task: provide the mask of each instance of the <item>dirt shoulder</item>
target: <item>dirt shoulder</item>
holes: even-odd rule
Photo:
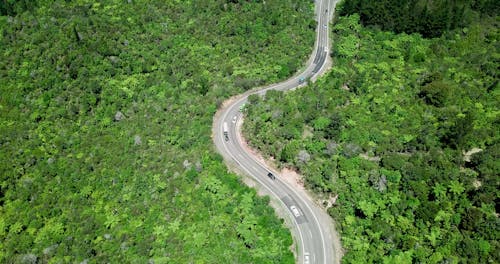
[[[319,197],[305,188],[303,176],[298,173],[294,170],[289,168],[278,169],[274,160],[272,159],[269,160],[264,158],[262,154],[255,149],[251,147],[246,139],[243,135],[241,130],[241,126],[245,118],[241,118],[238,122],[237,130],[239,139],[243,148],[244,148],[246,152],[253,156],[254,159],[264,164],[278,173],[277,177],[286,182],[304,197],[311,201],[324,212],[324,217],[319,220],[329,227],[331,236],[330,238],[334,248],[337,259],[337,263],[340,263],[340,260],[343,255],[343,251],[340,240],[340,236],[336,230],[334,221],[328,214],[326,210],[336,202],[338,196],[329,197],[325,199]],[[283,210],[279,204],[272,205],[278,211],[282,211],[278,215],[282,216]],[[256,187],[255,185],[250,187]]]

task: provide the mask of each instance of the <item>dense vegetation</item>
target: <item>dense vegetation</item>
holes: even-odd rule
[[[11,1],[5,0],[0,2],[0,15],[4,16],[6,15],[10,16],[14,16],[18,14],[28,10],[31,11],[37,6],[38,6],[38,2],[36,1],[25,0]]]
[[[498,18],[488,18],[472,23],[469,27],[453,31],[440,38],[426,39],[417,34],[398,34],[361,26],[359,14],[339,18],[334,28],[333,51],[334,67],[325,77],[306,87],[290,93],[268,92],[263,99],[254,95],[250,99],[244,130],[252,145],[269,157],[273,157],[283,166],[295,167],[304,176],[307,187],[326,197],[339,197],[328,211],[338,223],[345,252],[344,263],[498,263],[500,259],[499,183],[500,161],[500,90],[499,86],[500,48]]]
[[[407,0],[380,0],[376,1],[368,0],[348,0],[339,5],[339,14],[343,16],[350,15],[356,13],[360,15],[360,20],[365,27],[369,25],[379,27],[385,30],[390,30],[398,33],[405,32],[410,34],[417,32],[427,37],[436,37],[449,30],[465,26],[476,20],[478,16],[487,15],[497,15],[500,11],[500,5],[497,0]]]
[[[213,115],[223,99],[259,84],[276,81],[296,71],[311,51],[314,39],[313,7],[311,1],[293,0],[267,1],[134,1],[108,0],[48,1],[1,1],[0,40],[0,262],[5,263],[88,263],[147,263],[149,259],[157,263],[292,263],[291,236],[267,204],[269,199],[257,197],[255,192],[243,186],[235,175],[227,173],[219,155],[214,152],[210,135]]]

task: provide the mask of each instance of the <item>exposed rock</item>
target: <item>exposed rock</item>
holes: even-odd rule
[[[125,118],[124,114],[120,111],[117,111],[114,117],[115,122],[116,121],[120,121],[124,119]]]
[[[141,137],[138,135],[137,134],[134,138],[134,144],[136,145],[140,145],[142,144]]]

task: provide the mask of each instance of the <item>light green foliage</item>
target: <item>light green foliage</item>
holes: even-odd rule
[[[312,85],[289,93],[276,94],[259,100],[255,98],[249,105],[243,129],[252,144],[268,156],[279,157],[280,166],[292,166],[302,173],[309,188],[326,197],[339,195],[336,204],[328,211],[338,223],[343,245],[346,250],[343,263],[499,263],[499,242],[498,201],[500,197],[498,177],[500,153],[499,99],[498,70],[500,66],[498,42],[498,22],[491,18],[473,22],[469,28],[450,31],[440,38],[425,39],[418,35],[398,34],[360,27],[357,14],[339,18],[333,29],[333,70]],[[297,160],[296,155],[303,148],[311,155],[307,163]],[[469,161],[464,160],[464,153],[474,148],[483,149],[471,157]],[[282,131],[290,127],[303,132],[300,136],[290,136]],[[277,113],[276,118],[260,119],[261,113]],[[303,124],[295,125],[296,120],[300,120]]]
[[[295,72],[311,52],[314,39],[314,25],[311,2],[294,0],[278,1],[89,1],[58,1],[38,1],[36,5],[24,5],[30,1],[3,1],[0,5],[0,232],[0,263],[17,263],[26,254],[32,254],[42,263],[79,263],[86,259],[91,263],[147,263],[150,259],[158,263],[293,263],[290,235],[268,206],[268,201],[242,185],[233,174],[228,174],[220,157],[214,153],[210,134],[213,115],[224,99],[260,84],[275,82]]]

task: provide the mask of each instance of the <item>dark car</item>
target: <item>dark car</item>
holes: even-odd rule
[[[270,179],[274,180],[275,178],[275,177],[270,171],[267,175]]]

